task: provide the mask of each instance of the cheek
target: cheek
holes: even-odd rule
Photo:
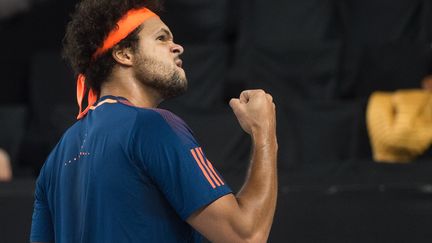
[[[160,45],[153,46],[150,50],[151,55],[155,58],[159,60],[164,62],[168,62],[173,61],[174,58],[173,57],[169,47],[167,45],[163,44],[158,44]]]
[[[169,59],[168,55],[161,50],[159,50],[154,48],[143,51],[141,54],[141,58],[142,56],[143,60],[149,60],[160,64],[169,63]]]

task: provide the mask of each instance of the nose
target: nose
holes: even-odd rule
[[[184,48],[180,45],[175,43],[173,43],[173,45],[171,49],[172,52],[177,54],[180,55],[184,52]]]

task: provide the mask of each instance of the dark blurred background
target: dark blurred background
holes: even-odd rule
[[[184,46],[185,52],[182,58],[189,81],[189,92],[183,96],[166,102],[161,106],[176,113],[190,125],[209,157],[234,190],[238,190],[244,180],[249,157],[249,138],[240,128],[228,105],[229,98],[239,95],[243,89],[262,88],[274,95],[278,115],[279,167],[279,193],[278,206],[269,242],[369,242],[432,242],[432,158],[430,151],[408,164],[384,164],[374,162],[365,122],[366,104],[371,93],[378,90],[393,91],[399,89],[420,88],[422,79],[432,72],[432,0],[166,0],[165,11],[162,17],[174,34],[176,42]],[[75,101],[75,79],[70,68],[60,57],[62,40],[66,23],[76,1],[70,0],[0,0],[0,147],[7,151],[12,161],[13,177],[11,182],[0,183],[0,243],[28,242],[33,200],[34,181],[45,159],[64,131],[74,122],[78,108]]]

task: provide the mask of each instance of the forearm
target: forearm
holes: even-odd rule
[[[265,242],[268,237],[272,223],[276,206],[277,192],[277,153],[278,147],[276,135],[276,108],[273,102],[273,98],[262,90],[248,90],[241,93],[239,99],[231,99],[230,104],[243,130],[251,135],[253,143],[252,154],[252,158],[244,185],[236,197],[231,194],[226,195],[222,197],[190,216],[187,221],[190,224],[212,242]]]
[[[253,233],[257,233],[266,238],[267,238],[271,227],[276,206],[277,194],[277,150],[278,148],[276,136],[274,133],[260,134],[253,135],[253,147],[251,163],[249,167],[247,178],[241,190],[237,195],[238,204],[240,208],[242,224],[247,224],[244,228]]]

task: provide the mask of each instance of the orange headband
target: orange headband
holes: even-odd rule
[[[140,9],[133,9],[127,12],[116,24],[116,28],[111,31],[104,41],[102,46],[96,50],[92,57],[93,59],[97,59],[101,55],[116,45],[125,38],[138,27],[148,19],[157,15],[147,8],[142,8]],[[79,113],[77,119],[83,118],[88,112],[90,108],[97,100],[98,94],[91,89],[89,89],[88,98],[88,105],[86,109],[82,112],[82,104],[84,97],[86,91],[85,78],[84,74],[79,74],[77,81],[77,99],[79,107]]]

